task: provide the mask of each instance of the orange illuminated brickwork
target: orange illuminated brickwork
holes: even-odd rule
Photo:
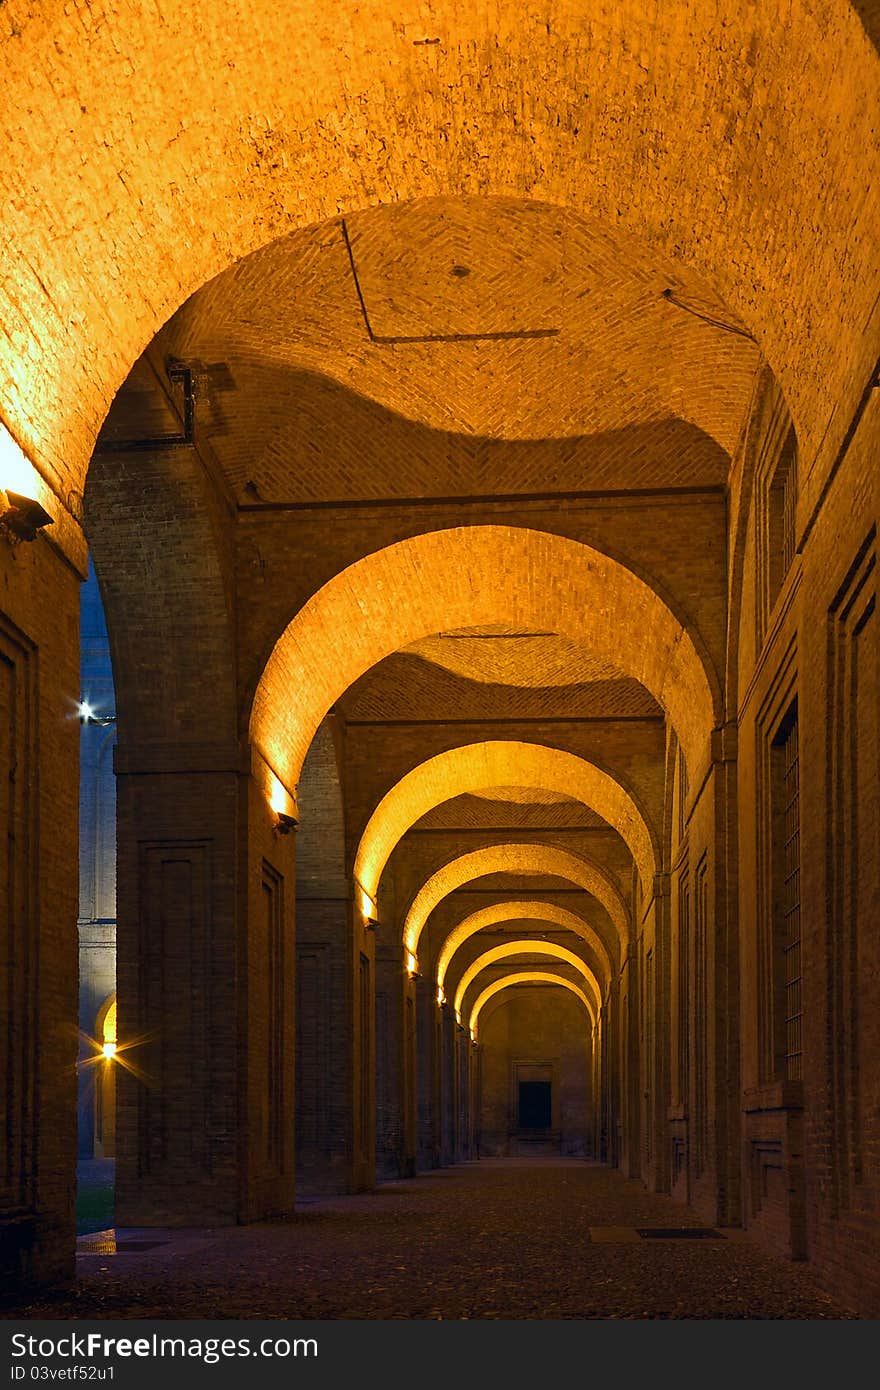
[[[468,1025],[474,1041],[476,1040],[480,1015],[488,1002],[499,993],[514,986],[532,983],[540,983],[563,987],[575,995],[583,1004],[592,1025],[595,1026],[595,1018],[594,1007],[584,990],[572,981],[549,972],[524,970],[511,972],[502,976],[484,989],[475,1000],[469,1014]]]
[[[548,923],[570,931],[581,937],[594,949],[602,967],[602,995],[607,990],[611,979],[611,969],[607,949],[599,934],[581,918],[551,903],[527,900],[500,903],[470,914],[444,940],[436,967],[436,977],[439,990],[443,990],[447,972],[458,948],[476,933],[499,922],[524,920],[532,923]]]
[[[607,910],[618,931],[620,949],[624,950],[628,929],[627,914],[619,893],[597,867],[554,845],[499,842],[458,856],[438,870],[419,890],[406,915],[403,938],[405,947],[413,953],[417,952],[420,936],[430,914],[443,899],[468,883],[488,875],[501,873],[532,878],[546,876],[567,880],[593,895]]]
[[[510,941],[486,951],[468,966],[457,985],[454,1000],[455,1015],[462,1015],[468,990],[477,982],[481,973],[496,962],[516,956],[548,956],[571,967],[582,977],[593,1006],[594,1018],[602,1002],[602,992],[594,974],[581,958],[564,947],[551,942],[523,939]]]
[[[361,839],[354,865],[354,879],[371,898],[374,894],[387,859],[403,833],[433,806],[463,792],[515,785],[549,791],[589,804],[618,829],[630,849],[644,885],[649,885],[657,862],[650,833],[639,810],[624,788],[600,769],[561,750],[538,745],[499,742],[462,746],[419,766],[393,788],[376,809]]]
[[[106,611],[116,694],[116,972],[121,1039],[95,1028],[105,1154],[114,1149],[119,1224],[220,1228],[292,1214],[297,1191],[348,1192],[521,1144],[609,1164],[717,1224],[797,1259],[860,1314],[880,1314],[880,963],[877,959],[877,533],[880,31],[870,4],[797,0],[784,7],[727,0],[460,3],[204,4],[10,0],[0,6],[3,266],[0,280],[0,839],[10,850],[0,868],[0,994],[10,1007],[0,1062],[6,1183],[0,1195],[3,1283],[56,1288],[73,1276],[77,913],[78,849],[79,585],[92,561]],[[520,1086],[543,1098],[539,1139],[512,1122]],[[21,525],[26,505],[45,509],[45,526]]]

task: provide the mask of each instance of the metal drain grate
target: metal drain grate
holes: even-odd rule
[[[112,1254],[116,1252],[116,1245],[115,1232],[110,1229],[92,1234],[79,1237],[77,1241],[77,1253],[96,1254]]]
[[[77,1252],[81,1254],[110,1255],[121,1253],[140,1253],[169,1243],[165,1240],[149,1240],[127,1239],[117,1240],[113,1232],[101,1232],[94,1235],[82,1237],[77,1241]]]
[[[646,1239],[724,1239],[721,1232],[712,1228],[636,1228],[639,1236]]]

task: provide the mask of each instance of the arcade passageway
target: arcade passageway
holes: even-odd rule
[[[877,583],[880,303],[876,7],[839,0],[514,0],[204,1],[194,10],[136,0],[10,0],[0,7],[4,157],[0,167],[0,962],[0,1277],[12,1298],[99,1297],[103,1274],[76,1252],[76,1158],[116,1174],[102,1219],[119,1231],[201,1231],[116,1260],[107,1299],[157,1298],[164,1262],[196,1251],[204,1289],[246,1316],[276,1297],[251,1271],[302,1256],[318,1306],[344,1314],[369,1240],[372,1308],[402,1314],[405,1271],[424,1313],[520,1317],[538,1306],[513,1247],[533,1248],[547,1309],[678,1317],[679,1272],[703,1309],[734,1316],[824,1315],[823,1288],[860,1316],[880,1315],[880,1006]],[[596,1229],[662,1224],[723,1229],[717,1240],[602,1239]],[[454,1260],[486,1274],[478,1302],[463,1302]]]
[[[489,1159],[437,1170],[412,1181],[389,1182],[368,1195],[306,1199],[296,1215],[283,1222],[207,1231],[150,1229],[118,1232],[118,1250],[100,1235],[80,1238],[77,1293],[25,1303],[18,1316],[58,1318],[552,1318],[848,1318],[852,1311],[818,1290],[805,1267],[766,1253],[741,1230],[711,1231],[680,1206],[607,1168],[575,1159]]]

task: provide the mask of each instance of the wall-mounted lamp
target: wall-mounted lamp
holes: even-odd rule
[[[78,714],[79,722],[84,725],[99,726],[108,726],[116,723],[116,715],[98,715],[87,701],[81,701],[78,706]]]
[[[370,916],[364,916],[364,925],[368,930],[375,931],[378,929],[380,924],[377,918]]]
[[[418,970],[418,964],[416,956],[410,951],[406,949],[405,954],[405,967],[411,979],[414,980],[421,978],[420,972]]]
[[[293,816],[281,811],[276,811],[276,815],[277,821],[275,829],[278,834],[285,835],[296,829],[298,825],[298,820]]]
[[[5,496],[8,506],[0,515],[0,528],[13,543],[20,541],[33,541],[39,530],[48,525],[54,524],[53,519],[37,500],[7,489]]]
[[[102,1045],[102,1052],[106,1061],[111,1061],[115,1058],[117,1051],[117,1043],[114,1041],[105,1041]]]
[[[445,992],[442,986],[438,986],[436,1000],[438,1006],[442,1007],[446,1005],[446,997]]]

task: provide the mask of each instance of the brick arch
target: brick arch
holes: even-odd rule
[[[361,838],[354,862],[354,881],[374,902],[380,878],[394,847],[411,826],[432,808],[462,793],[502,787],[532,787],[568,796],[592,808],[620,834],[632,855],[646,891],[659,867],[657,842],[634,797],[622,783],[596,765],[576,755],[547,745],[500,740],[458,746],[430,759],[410,771],[387,793],[371,816]]]
[[[344,803],[334,725],[328,718],[319,728],[304,762],[298,800],[299,818],[296,846],[296,898],[340,899],[347,896]]]
[[[210,483],[192,450],[97,455],[88,477],[84,501],[84,524],[101,591],[111,649],[118,718],[120,765],[144,752],[173,745],[200,749],[199,758],[210,748],[226,759],[238,755],[238,739],[232,569],[214,523]]]
[[[503,990],[522,984],[533,983],[543,983],[561,986],[573,992],[583,1003],[594,1029],[598,1023],[595,1007],[586,994],[577,984],[563,976],[546,971],[521,971],[508,974],[488,985],[475,1000],[465,1025],[469,1030],[473,1040],[476,1040],[477,1027],[480,1014],[488,1001]]]
[[[457,985],[453,1005],[456,1016],[460,1020],[465,996],[480,974],[490,966],[512,957],[527,954],[546,956],[571,967],[579,973],[594,994],[592,1001],[597,1013],[602,1004],[603,993],[594,972],[586,962],[567,948],[554,942],[524,938],[500,944],[486,951],[468,966]]]
[[[876,55],[850,0],[792,0],[783,25],[773,1],[691,0],[642,13],[629,5],[584,8],[577,0],[552,0],[541,16],[513,0],[490,6],[446,0],[402,20],[378,0],[317,10],[303,0],[257,0],[238,8],[206,0],[197,13],[120,1],[86,25],[77,7],[13,0],[3,7],[0,97],[7,116],[0,182],[4,245],[10,250],[0,301],[5,334],[0,358],[12,426],[66,490],[80,486],[98,426],[130,366],[171,313],[199,286],[259,246],[343,210],[443,193],[518,196],[569,205],[648,240],[700,270],[752,328],[787,392],[808,456],[820,440],[834,397],[844,398],[826,441],[832,454],[843,436],[876,350],[862,330],[877,289],[872,238],[879,182],[870,165],[876,119]]]
[[[625,951],[628,939],[629,921],[626,907],[619,891],[605,873],[592,863],[556,846],[521,842],[501,842],[459,856],[435,872],[417,893],[407,913],[403,934],[404,947],[417,959],[420,936],[429,916],[442,899],[474,879],[498,872],[544,876],[566,879],[594,897],[607,911],[616,930],[621,954]]]
[[[627,675],[641,682],[666,710],[683,747],[694,785],[707,758],[709,734],[720,718],[720,693],[716,674],[702,657],[685,625],[651,587],[620,562],[586,544],[543,531],[507,526],[475,526],[428,532],[370,554],[333,577],[303,607],[277,640],[266,664],[254,698],[250,722],[251,738],[286,786],[295,786],[304,754],[323,715],[354,681],[392,652],[437,631],[502,622],[554,632],[588,644],[592,656],[609,660]]]
[[[104,1041],[116,1042],[118,1034],[117,1011],[117,993],[114,988],[105,998],[97,1009],[95,1019],[93,1041],[99,1048]]]
[[[602,967],[602,996],[606,993],[611,979],[613,967],[607,948],[598,933],[579,915],[552,903],[527,900],[501,902],[471,913],[450,932],[443,942],[437,964],[436,975],[438,989],[443,989],[447,971],[458,948],[479,931],[498,923],[515,920],[532,921],[538,924],[550,924],[571,931],[585,941],[593,950]]]

